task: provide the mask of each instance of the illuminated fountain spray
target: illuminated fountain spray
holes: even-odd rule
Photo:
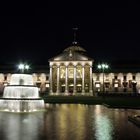
[[[13,74],[11,77],[10,83],[9,85],[5,87],[4,91],[3,98],[0,99],[0,110],[4,111],[15,112],[32,112],[42,110],[44,109],[44,100],[43,100],[40,98],[39,97],[38,87],[34,86],[33,83],[32,75],[26,74]]]

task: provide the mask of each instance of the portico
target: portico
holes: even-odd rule
[[[53,95],[93,95],[92,78],[92,70],[93,60],[85,55],[86,50],[79,46],[77,42],[73,42],[72,46],[71,46],[67,48],[59,55],[49,60],[50,66],[50,94]]]

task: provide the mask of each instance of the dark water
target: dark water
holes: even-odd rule
[[[0,112],[0,140],[45,140],[43,139],[50,140],[106,140],[135,140],[140,139],[140,128],[139,128],[127,120],[127,115],[139,113],[140,115],[140,110],[120,109],[109,109],[103,106],[99,105],[93,105],[87,106],[89,105],[71,104],[64,104],[60,105],[46,105],[48,111],[42,112],[22,114]]]

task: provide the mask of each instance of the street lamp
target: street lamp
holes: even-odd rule
[[[103,95],[105,90],[104,89],[104,73],[105,69],[108,69],[109,67],[109,65],[104,63],[100,64],[98,64],[97,68],[100,70],[102,70],[103,76]]]
[[[29,68],[30,68],[28,64],[24,64],[22,63],[18,65],[18,68],[23,74],[25,70],[29,70]]]

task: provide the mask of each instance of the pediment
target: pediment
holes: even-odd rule
[[[77,52],[70,52],[72,53],[68,52],[64,52],[60,54],[55,57],[51,58],[50,61],[80,61],[93,60],[91,58],[87,57],[87,56]]]

